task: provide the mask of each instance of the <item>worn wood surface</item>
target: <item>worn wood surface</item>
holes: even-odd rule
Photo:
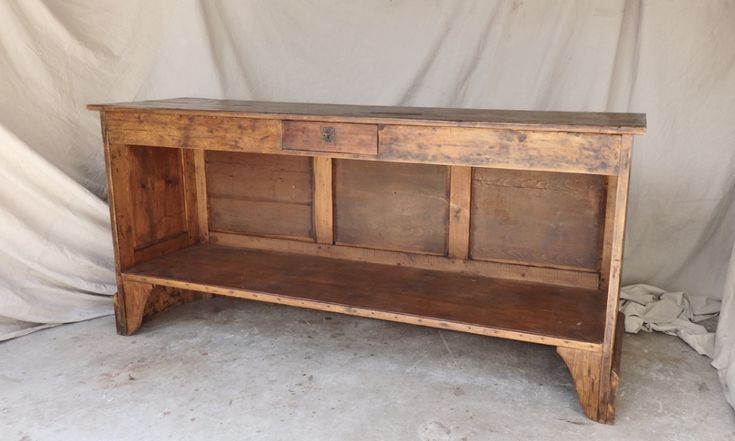
[[[138,331],[145,319],[152,317],[172,307],[208,296],[209,294],[196,292],[167,286],[159,286],[148,283],[129,280],[124,280],[122,285],[124,292],[124,303],[119,305],[120,297],[116,295],[115,302],[116,309],[124,307],[124,321],[118,322],[118,332],[122,335],[131,335]]]
[[[279,118],[291,120],[313,120],[392,124],[424,124],[434,126],[447,125],[469,127],[507,128],[529,128],[559,131],[607,133],[641,133],[645,131],[646,121],[645,114],[542,111],[497,110],[477,109],[346,105],[334,104],[290,103],[247,101],[221,100],[194,98],[178,98],[174,99],[124,103],[100,104],[89,105],[88,109],[108,111],[146,111],[161,114],[179,114],[236,116],[250,118]]]
[[[510,281],[450,273],[301,255],[231,248],[212,245],[196,245],[140,264],[125,273],[125,279],[221,294],[239,296],[278,303],[298,301],[304,308],[330,304],[333,311],[351,314],[355,307],[368,312],[370,317],[389,319],[397,315],[421,325],[427,320],[450,329],[469,330],[465,327],[486,328],[487,334],[508,332],[507,337],[544,344],[599,350],[603,329],[604,300],[596,291]],[[216,286],[225,290],[207,289]]]
[[[140,249],[179,235],[187,231],[187,222],[185,210],[183,172],[181,164],[181,153],[177,150],[153,147],[141,148],[134,147],[130,149],[129,190],[131,194],[134,240],[134,248]]]
[[[604,217],[604,226],[602,240],[600,260],[600,289],[607,292],[611,265],[611,256],[613,236],[614,221],[615,217],[617,185],[617,176],[608,176],[606,186],[605,208]]]
[[[237,247],[294,253],[348,260],[433,270],[457,272],[473,275],[562,286],[576,287],[594,290],[598,285],[598,274],[591,272],[492,262],[448,258],[444,256],[339,245],[330,246],[325,244],[216,232],[211,232],[211,243]]]
[[[223,231],[247,233],[256,235],[310,239],[314,238],[313,217],[312,211],[313,202],[312,160],[306,157],[220,152],[207,152],[207,189],[209,209],[209,227],[211,231]]]
[[[110,142],[122,144],[215,150],[257,152],[276,152],[281,150],[281,123],[277,120],[231,118],[224,118],[205,115],[163,114],[146,112],[140,113],[118,112],[109,112],[107,119],[107,129]]]
[[[124,280],[122,287],[124,295],[122,299],[122,306],[125,311],[125,321],[122,323],[118,323],[118,332],[124,335],[131,335],[139,329],[142,323],[145,310],[150,295],[154,288],[154,284],[138,281]]]
[[[542,132],[482,129],[478,128],[391,126],[383,126],[380,131],[380,160],[402,160],[417,162],[493,167],[514,169],[604,174],[618,174],[619,136],[557,132]]]
[[[130,148],[125,145],[108,143],[105,139],[105,153],[107,164],[108,198],[110,209],[114,248],[115,248],[116,272],[123,270],[135,263],[135,255],[133,232],[133,208],[128,178],[131,174]]]
[[[439,254],[447,254],[448,214],[448,172],[446,167],[416,164],[383,163],[347,160],[335,160],[334,194],[335,238],[336,243],[371,248]]]
[[[207,196],[206,177],[206,153],[202,150],[193,151],[195,187],[196,209],[196,214],[198,221],[199,241],[205,243],[209,241],[209,212]]]
[[[313,161],[314,179],[314,222],[316,238],[317,243],[331,244],[334,242],[333,225],[333,171],[331,158],[315,157]]]
[[[614,415],[613,403],[615,391],[611,383],[614,360],[615,362],[614,350],[618,316],[619,318],[619,292],[622,273],[622,265],[630,172],[633,138],[629,136],[623,136],[621,147],[620,175],[618,176],[615,194],[615,214],[613,220],[612,240],[610,250],[610,268],[606,302],[605,333],[601,365],[602,369],[600,391],[601,411],[600,420],[607,421],[607,410],[613,410],[610,421]]]
[[[449,170],[450,176],[450,196],[448,246],[448,254],[450,258],[467,259],[469,255],[470,225],[470,211],[472,180],[472,167],[451,166]]]
[[[583,269],[598,272],[600,263],[600,244],[603,226],[601,217],[605,195],[604,177],[591,175],[487,169],[475,169],[472,182],[472,201],[471,256],[476,259],[500,261],[542,266]]]
[[[613,359],[609,385],[610,391],[605,398],[607,400],[606,409],[605,422],[609,424],[613,423],[615,419],[615,399],[619,387],[621,362],[622,356],[622,349],[624,334],[624,315],[619,312],[616,324],[615,339],[613,345]]]
[[[558,347],[557,351],[567,365],[574,382],[581,408],[586,416],[595,421],[606,423],[605,417],[600,414],[600,408],[601,360],[601,353],[565,347]]]
[[[186,290],[233,296],[557,346],[573,377],[584,413],[597,422],[612,422],[619,377],[621,330],[617,313],[632,137],[645,131],[645,115],[382,107],[177,99],[151,102],[89,106],[101,111],[119,292],[114,300],[118,331],[128,335],[140,327],[143,317],[196,297]]]
[[[291,121],[283,121],[283,150],[296,150],[320,152],[351,153],[357,154],[376,155],[378,150],[377,125],[371,124],[360,124],[338,123]],[[330,130],[330,140],[324,139],[323,130]]]

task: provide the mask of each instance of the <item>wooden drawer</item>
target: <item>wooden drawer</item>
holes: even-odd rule
[[[202,115],[170,114],[138,112],[105,112],[105,118],[108,142],[116,144],[138,145],[228,151],[247,152],[277,153],[280,147],[279,138],[280,121],[267,119],[256,119]]]
[[[302,121],[284,121],[282,145],[284,150],[292,150],[321,152],[376,155],[378,150],[377,125],[370,124],[337,123]]]

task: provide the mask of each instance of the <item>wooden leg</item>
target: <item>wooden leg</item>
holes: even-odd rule
[[[131,335],[139,329],[142,323],[146,305],[151,294],[154,288],[154,285],[146,283],[126,281],[122,284],[122,289],[115,295],[115,307],[117,330],[120,335]]]
[[[144,320],[175,305],[210,296],[209,295],[173,288],[153,285],[151,284],[126,280],[122,285],[122,290],[116,294],[114,300],[117,328],[117,332],[122,335],[132,335],[140,328]]]
[[[601,393],[600,388],[602,372],[602,353],[561,347],[557,347],[557,351],[566,364],[570,372],[576,387],[578,398],[583,411],[587,417],[595,421],[603,423],[607,422],[606,418],[607,410],[607,402],[602,403],[600,398],[606,398],[610,393]]]

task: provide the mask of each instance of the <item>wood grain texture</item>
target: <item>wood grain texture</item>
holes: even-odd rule
[[[470,223],[470,211],[472,180],[472,171],[471,167],[454,166],[450,166],[450,198],[449,217],[448,254],[450,258],[467,259],[469,255]]]
[[[123,301],[123,305],[125,312],[125,319],[124,323],[118,325],[118,332],[124,335],[131,335],[139,329],[142,323],[147,302],[155,285],[149,283],[136,281],[124,280],[122,288],[124,294]]]
[[[199,214],[199,200],[197,192],[197,176],[196,155],[202,151],[187,150],[179,149],[182,172],[182,189],[184,201],[184,210],[186,221],[186,230],[190,244],[199,242],[202,235]]]
[[[136,113],[124,112],[109,112],[107,116],[108,139],[114,143],[167,147],[250,152],[278,152],[281,147],[281,121],[273,120],[232,118],[198,115],[174,114],[164,114],[145,112]]]
[[[200,299],[209,295],[205,293],[200,293],[167,286],[158,286],[148,283],[129,280],[124,280],[122,284],[124,292],[124,298],[125,320],[118,325],[118,333],[122,335],[132,335],[139,330],[145,320],[174,306]],[[116,308],[119,301],[116,297],[115,302]]]
[[[105,111],[138,112],[142,110],[162,114],[188,113],[193,115],[222,116],[232,116],[252,118],[278,118],[292,120],[340,121],[385,124],[417,124],[496,128],[531,128],[541,130],[604,133],[644,133],[646,124],[645,114],[578,112],[502,110],[413,107],[346,105],[340,104],[291,103],[275,102],[222,100],[195,98],[176,98],[172,99],[126,103],[98,104],[87,105],[88,109]]]
[[[209,223],[210,231],[223,231],[247,233],[257,235],[294,238],[305,240],[314,239],[313,216],[313,197],[312,164],[311,158],[258,154],[222,152],[208,152],[206,157],[208,202],[209,206]]]
[[[602,208],[605,195],[604,177],[590,175],[486,169],[476,169],[473,176],[472,187],[471,256],[475,259],[511,262],[531,265],[570,268],[598,271],[602,230]]]
[[[291,254],[230,248],[211,245],[196,245],[138,265],[124,274],[125,279],[246,298],[390,320],[407,321],[418,324],[480,333],[551,345],[599,350],[603,329],[604,299],[593,291],[508,281],[449,273]]]
[[[334,243],[333,210],[333,179],[332,158],[315,157],[313,161],[314,179],[314,222],[316,238],[317,243],[330,244]]]
[[[363,262],[375,263],[415,268],[456,272],[487,277],[590,289],[595,290],[598,285],[598,277],[597,273],[522,265],[447,258],[443,256],[337,245],[332,245],[218,232],[211,232],[211,243],[229,246],[293,253]]]
[[[609,280],[609,276],[611,267],[611,258],[613,234],[614,222],[615,217],[617,184],[617,176],[608,176],[607,179],[605,205],[603,234],[600,261],[600,289],[607,292]]]
[[[207,192],[206,181],[206,153],[202,150],[193,151],[194,163],[195,184],[196,204],[196,215],[198,219],[199,231],[199,241],[205,243],[209,241],[209,224]]]
[[[605,418],[605,422],[608,424],[613,424],[615,419],[615,398],[619,387],[620,379],[620,371],[622,355],[622,349],[624,333],[624,317],[622,313],[618,313],[618,316],[616,325],[615,340],[613,346],[613,358],[612,367],[609,384],[610,391],[606,398],[607,402],[606,404],[607,408]]]
[[[620,136],[593,134],[583,135],[579,133],[475,129],[446,127],[382,126],[380,132],[380,160],[388,160],[491,167],[514,169],[617,175]]]
[[[117,295],[113,299],[119,333],[130,334],[139,328],[144,317],[195,297],[188,290],[245,298],[557,346],[572,374],[584,413],[597,422],[613,422],[623,329],[617,312],[633,134],[645,132],[645,115],[389,107],[223,101],[185,98],[150,102],[89,106],[101,111],[116,262]]]
[[[130,147],[130,164],[128,188],[131,197],[134,249],[141,249],[187,232],[187,222],[184,195],[184,179],[181,161],[181,154],[178,150],[154,147]]]
[[[131,173],[131,156],[129,147],[121,144],[113,144],[106,142],[105,147],[107,166],[108,190],[108,199],[111,212],[111,221],[113,233],[113,241],[115,246],[116,270],[118,272],[134,264],[135,260],[134,254],[135,250],[133,232],[133,204],[129,187],[129,177]]]
[[[447,254],[448,214],[448,167],[414,164],[405,164],[341,160],[334,160],[335,243],[372,248],[438,254]]]
[[[371,124],[352,124],[344,123],[322,122],[283,121],[283,136],[282,145],[284,150],[296,150],[322,152],[349,153],[372,155],[377,154],[378,148],[377,125]],[[323,139],[323,129],[331,130],[333,137],[329,143]]]
[[[601,353],[565,347],[558,347],[557,351],[566,364],[570,372],[574,382],[581,408],[586,416],[595,421],[606,423],[604,416],[600,415],[600,403],[599,399],[600,395],[601,373]]]
[[[606,414],[599,419],[607,421],[607,413],[614,401],[614,391],[611,382],[614,360],[614,346],[618,323],[619,297],[620,282],[622,275],[622,261],[623,257],[628,194],[633,141],[632,136],[623,136],[621,147],[620,175],[618,176],[615,195],[615,213],[613,222],[612,241],[610,251],[610,265],[606,307],[605,332],[604,344],[602,356],[602,373],[600,391],[600,400],[602,404],[601,412]]]

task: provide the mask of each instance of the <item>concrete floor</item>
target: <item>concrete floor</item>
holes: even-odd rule
[[[147,323],[135,337],[116,336],[112,317],[50,329],[0,344],[0,441],[169,440],[457,440],[735,440],[735,415],[725,400],[710,363],[676,338],[656,333],[625,337],[616,426],[593,424],[581,414],[570,377],[553,348],[457,333],[217,297],[179,307]]]

